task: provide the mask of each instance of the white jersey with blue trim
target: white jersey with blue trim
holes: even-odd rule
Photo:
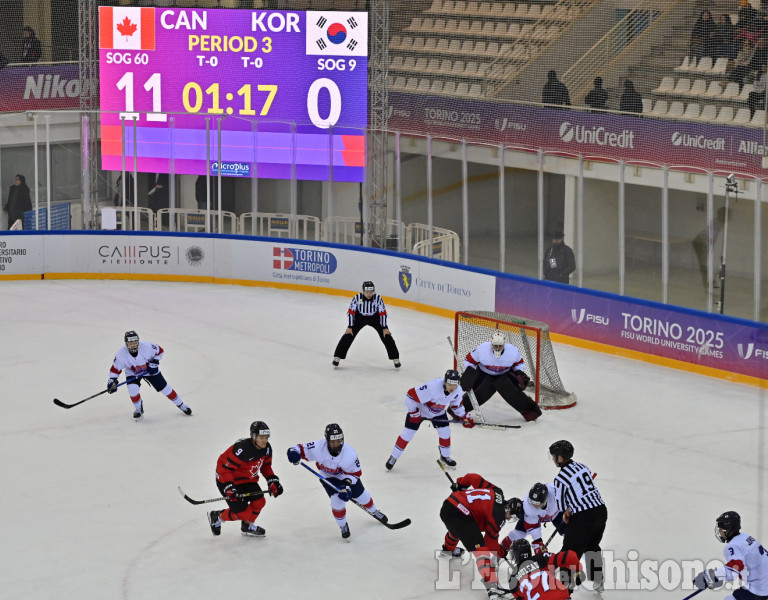
[[[464,366],[465,370],[470,367],[478,368],[485,373],[493,375],[501,375],[512,370],[525,370],[525,365],[522,357],[517,347],[512,344],[505,343],[503,353],[498,357],[495,356],[491,342],[484,342],[466,355]]]
[[[158,345],[143,341],[139,341],[139,345],[136,357],[131,355],[126,346],[122,346],[116,353],[110,371],[109,377],[117,378],[124,369],[126,377],[141,376],[146,375],[148,366],[147,363],[151,361],[159,361],[163,356],[164,352],[162,348]]]
[[[753,537],[745,533],[739,533],[727,543],[724,550],[725,566],[717,568],[715,572],[718,579],[726,579],[730,581],[745,579],[747,589],[753,594],[760,596],[768,596],[768,551]]]
[[[556,498],[557,493],[553,484],[545,483],[548,493],[548,497],[546,506],[542,508],[537,508],[532,505],[528,496],[523,500],[524,516],[524,527],[526,534],[531,536],[534,540],[542,538],[541,525],[543,523],[551,522],[560,512],[557,505]]]
[[[299,451],[303,459],[310,461],[315,461],[317,468],[323,476],[350,480],[353,486],[362,475],[361,466],[356,451],[344,442],[340,453],[335,457],[328,451],[328,442],[324,439],[316,441],[296,445],[293,448]]]
[[[463,389],[459,385],[452,393],[446,394],[445,389],[444,378],[437,378],[427,382],[418,388],[412,388],[406,393],[405,404],[409,414],[418,411],[423,418],[430,419],[442,415],[450,407],[456,416],[460,418],[466,414],[462,404]]]

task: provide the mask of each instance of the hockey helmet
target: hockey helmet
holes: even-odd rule
[[[460,381],[460,376],[457,370],[450,369],[445,372],[444,379],[444,385],[459,385]]]
[[[368,291],[373,292],[375,292],[375,286],[373,282],[371,281],[364,281],[362,285],[362,291],[364,292]]]
[[[716,520],[715,534],[718,541],[725,543],[729,542],[734,537],[739,534],[741,527],[741,522],[740,515],[734,511],[728,511],[721,514]]]
[[[252,442],[260,448],[266,447],[267,446],[258,446],[257,441],[257,436],[271,436],[270,430],[267,424],[263,421],[254,421],[250,427],[250,435]]]
[[[510,513],[514,516],[519,520],[523,519],[524,515],[524,511],[523,504],[522,500],[514,496],[505,502],[505,510]]]
[[[125,333],[124,337],[124,341],[127,348],[130,354],[135,357],[138,353],[139,343],[139,336],[135,331],[131,330]]]
[[[546,508],[548,497],[548,489],[545,484],[538,482],[533,485],[529,492],[528,498],[532,506],[537,509]]]
[[[519,539],[512,542],[510,549],[510,553],[512,557],[512,560],[518,567],[527,560],[532,559],[533,553],[530,544],[526,539]]]
[[[340,426],[334,422],[326,426],[325,431],[325,436],[328,446],[329,453],[333,456],[338,456],[343,448],[344,440],[344,435]],[[339,442],[338,445],[331,445],[331,442]]]
[[[555,457],[559,456],[563,457],[566,461],[572,459],[574,452],[574,447],[569,441],[565,440],[561,440],[552,444],[549,448],[549,452],[550,456]]]
[[[492,335],[491,340],[492,347],[494,355],[498,358],[503,354],[506,341],[503,334],[499,330]]]

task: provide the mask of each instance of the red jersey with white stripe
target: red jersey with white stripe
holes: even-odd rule
[[[302,459],[316,462],[317,469],[326,477],[334,477],[342,479],[350,479],[352,486],[362,474],[357,452],[345,442],[338,456],[333,456],[328,450],[328,445],[326,439],[316,441],[297,445],[292,447],[300,452]]]
[[[118,349],[114,358],[110,371],[109,377],[117,378],[122,371],[125,370],[126,377],[137,376],[141,376],[147,373],[147,364],[150,360],[154,361],[158,361],[163,357],[164,351],[160,346],[144,341],[140,341],[136,357],[132,356],[125,345]]]
[[[768,596],[768,551],[753,537],[745,533],[740,533],[730,540],[724,548],[725,567],[718,567],[715,572],[718,579],[726,579],[730,581],[741,579],[745,579],[747,589],[752,593],[758,596]]]
[[[515,577],[518,583],[513,589],[514,596],[518,600],[566,600],[571,597],[571,593],[567,586],[562,583],[557,575],[557,570],[561,568],[571,571],[572,577],[580,568],[579,558],[574,551],[570,551],[537,555],[526,561],[521,565]]]
[[[481,344],[465,356],[464,369],[471,367],[478,368],[485,373],[493,375],[501,375],[512,370],[524,370],[525,366],[523,359],[519,351],[513,344],[505,343],[503,353],[498,357],[494,355],[491,341]]]
[[[444,378],[436,378],[417,388],[411,388],[407,393],[405,401],[406,407],[409,413],[419,412],[422,417],[429,419],[442,415],[450,407],[456,416],[460,418],[466,414],[462,404],[463,389],[459,385],[452,393],[446,394],[445,389]]]
[[[503,492],[498,488],[478,474],[471,473],[456,479],[457,484],[464,486],[470,486],[475,489],[454,492],[446,499],[449,503],[456,507],[464,514],[473,517],[480,531],[484,532],[484,543],[485,547],[501,556],[505,554],[498,541],[499,532],[506,519]]]

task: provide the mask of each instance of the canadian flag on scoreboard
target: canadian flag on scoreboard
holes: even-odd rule
[[[118,6],[114,7],[103,7],[99,7],[100,49],[151,50],[155,50],[155,8],[129,7]]]

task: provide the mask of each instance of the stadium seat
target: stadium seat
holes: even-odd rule
[[[756,110],[750,122],[750,126],[764,127],[766,123],[766,111],[762,109]]]
[[[400,47],[402,43],[402,40],[401,36],[395,35],[390,38],[390,48],[395,48]]]
[[[506,23],[501,21],[496,23],[494,32],[494,36],[499,37],[506,37],[508,34],[508,29]],[[511,26],[513,24],[510,24],[510,28]]]
[[[554,6],[552,5],[544,5],[541,7],[541,11],[540,18],[544,19],[545,18],[551,18],[551,17],[553,13]]]
[[[484,55],[487,53],[486,46],[486,42],[484,41],[478,41],[475,43],[474,54],[480,55]]]
[[[497,53],[498,56],[507,56],[511,55],[513,47],[513,45],[509,43],[504,43],[500,45],[500,46]]]
[[[729,82],[726,86],[720,98],[726,99],[730,99],[735,98],[739,95],[739,84],[735,82]]]
[[[668,102],[665,100],[657,100],[651,112],[651,115],[656,116],[665,116],[668,112]]]
[[[699,61],[696,66],[695,71],[697,72],[706,73],[710,72],[713,68],[713,62],[712,58],[708,56],[703,56]]]
[[[529,8],[527,16],[529,18],[533,18],[538,19],[541,15],[541,6],[536,3],[532,3]]]
[[[685,106],[683,102],[679,101],[673,101],[670,105],[667,114],[668,117],[674,117],[678,118],[683,116],[685,110]]]
[[[424,18],[422,24],[422,30],[428,33],[433,33],[436,29],[434,20],[430,18]]]
[[[440,69],[440,62],[438,58],[431,58],[428,63],[427,68],[427,70],[431,73],[437,73]]]
[[[469,34],[470,32],[470,21],[466,20],[461,20],[458,24],[457,32],[461,34]]]
[[[406,78],[403,76],[398,76],[397,78],[396,76],[393,86],[393,88],[398,89],[405,89],[406,85]]]
[[[461,47],[461,53],[464,54],[474,54],[474,46],[475,42],[472,40],[464,40]]]
[[[469,95],[472,97],[480,97],[482,94],[482,89],[480,84],[478,83],[472,83],[469,89]]]
[[[712,98],[716,98],[721,96],[723,91],[722,82],[718,81],[712,81],[709,85],[708,90],[702,95],[705,97]]]
[[[469,86],[468,82],[459,82],[456,87],[456,94],[462,96],[468,96]]]
[[[431,13],[439,13],[443,12],[443,1],[441,0],[433,0],[432,6],[426,11],[424,12]]]
[[[521,3],[516,6],[516,9],[514,15],[515,18],[527,18],[529,9],[529,4]]]
[[[485,55],[495,57],[499,55],[499,44],[496,42],[489,42],[486,48]]]
[[[530,23],[527,23],[522,25],[520,30],[519,37],[524,38],[529,38],[534,27],[534,25]]]
[[[717,116],[714,120],[713,123],[727,124],[732,123],[734,115],[733,107],[729,106],[723,106]]]
[[[675,81],[673,76],[665,76],[662,80],[658,87],[651,92],[657,94],[666,94],[671,92],[674,88]]]
[[[706,93],[707,89],[707,84],[705,80],[701,79],[696,79],[693,83],[687,95],[698,97],[698,96],[702,96]]]
[[[466,65],[465,71],[465,75],[470,76],[477,76],[479,73],[478,63],[474,61],[469,61]]]
[[[673,71],[678,72],[686,72],[690,70],[690,65],[693,64],[695,68],[695,57],[692,58],[688,56],[685,56],[681,64],[673,69]]]
[[[443,81],[439,79],[437,79],[432,81],[430,89],[430,93],[436,93],[441,94],[443,91]]]
[[[475,1],[469,1],[466,6],[465,11],[467,14],[474,15],[478,14],[480,11],[479,6],[479,2]]]
[[[480,2],[479,7],[479,13],[482,15],[486,16],[490,14],[491,13],[491,9],[492,3],[490,2]]]
[[[540,24],[536,24],[530,34],[530,38],[534,40],[542,40],[547,39],[548,35],[548,29],[546,25]]]
[[[487,36],[494,36],[495,32],[496,24],[492,21],[486,21],[483,25],[481,33]]]
[[[717,114],[717,106],[709,104],[703,107],[700,115],[699,120],[707,122],[711,122],[716,118]]]
[[[402,70],[404,62],[404,57],[400,55],[393,55],[390,64],[390,70]]]
[[[754,92],[754,84],[746,84],[742,87],[741,92],[736,98],[737,101],[741,101],[746,102],[748,99],[750,93]]]
[[[413,41],[413,50],[416,51],[420,51],[424,49],[425,43],[425,38],[420,37],[416,37]]]
[[[643,112],[644,114],[648,114],[651,113],[653,106],[653,100],[649,98],[642,98]]]
[[[449,19],[446,24],[446,33],[451,34],[455,33],[458,27],[458,21],[454,19]]]
[[[457,39],[452,39],[449,46],[448,50],[450,53],[454,53],[456,54],[461,53],[461,40]]]
[[[483,21],[472,21],[470,27],[470,33],[474,35],[483,35]],[[492,23],[489,24],[493,25]]]
[[[690,90],[691,86],[690,79],[686,78],[680,78],[677,82],[674,89],[670,93],[674,95],[687,95]]]
[[[411,71],[415,69],[416,63],[416,58],[413,56],[408,56],[404,59],[403,66],[404,70]]]
[[[441,34],[445,32],[446,28],[446,21],[443,19],[435,19],[434,22],[433,28],[433,32],[436,33]]]
[[[422,30],[422,18],[418,17],[412,19],[411,23],[407,29],[407,30],[414,31],[418,31]]]
[[[442,8],[442,12],[445,13],[452,13],[456,12],[455,7],[455,2],[452,0],[444,0],[443,3]],[[463,6],[463,3],[459,3],[462,4]]]
[[[728,57],[719,57],[716,61],[713,67],[709,74],[716,75],[723,75],[726,73],[728,62]]]
[[[424,51],[427,52],[435,52],[437,49],[437,41],[439,41],[435,38],[430,37],[426,39],[424,47]]]
[[[440,68],[440,72],[445,73],[450,73],[452,70],[453,62],[449,59],[444,59],[441,61]]]
[[[401,41],[400,47],[405,50],[409,50],[413,49],[414,40],[412,37],[408,36],[403,36],[402,40]]]
[[[740,125],[745,125],[749,124],[751,120],[750,109],[745,107],[738,109],[733,119],[733,123]]]
[[[436,46],[436,49],[440,52],[445,52],[449,51],[449,40],[446,38],[441,38],[438,42]]]
[[[405,88],[406,89],[410,91],[414,91],[417,89],[419,81],[418,78],[414,77],[409,77],[407,80]]]
[[[465,62],[461,60],[457,60],[453,62],[452,75],[463,76],[465,71]]]
[[[697,103],[689,103],[687,106],[683,115],[683,118],[691,120],[696,120],[700,117],[701,111],[701,106]]]
[[[449,80],[444,83],[443,89],[443,93],[446,94],[455,94],[456,90],[456,82],[452,80]]]
[[[478,64],[477,75],[480,76],[484,77],[486,76],[488,71],[489,63],[480,63]]]
[[[466,2],[462,0],[456,0],[453,4],[452,12],[458,14],[462,14],[466,12]]]
[[[424,78],[420,78],[419,81],[417,88],[417,91],[422,92],[427,92],[429,91],[431,87],[431,83],[430,79]]]
[[[493,2],[490,9],[489,16],[496,18],[502,18],[505,7],[505,4],[501,2]]]
[[[513,2],[509,2],[504,4],[503,13],[503,18],[514,18],[516,15],[516,7]]]

